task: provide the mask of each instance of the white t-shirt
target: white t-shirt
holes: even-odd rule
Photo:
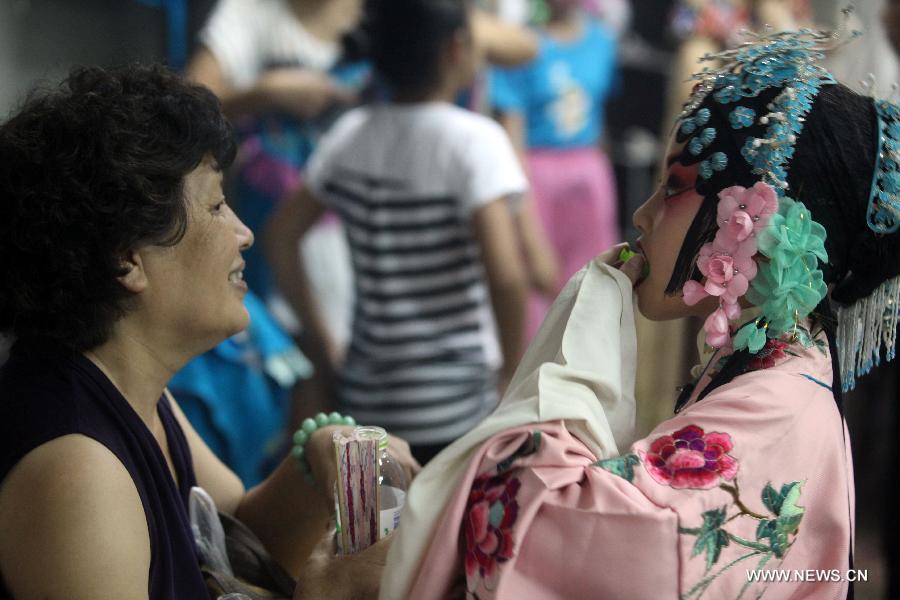
[[[339,53],[339,45],[326,42],[315,37],[307,31],[293,13],[287,0],[219,0],[200,34],[200,41],[214,54],[230,83],[238,88],[249,88],[264,70],[277,67],[302,67],[326,72],[334,65]]]
[[[408,105],[389,104],[355,109],[342,117],[320,142],[307,167],[306,184],[319,200],[342,215],[355,272],[356,300],[350,346],[339,384],[339,403],[359,421],[378,424],[416,444],[444,443],[466,432],[492,409],[495,399],[493,374],[502,361],[484,271],[471,220],[475,211],[494,200],[520,197],[528,184],[506,133],[492,120],[445,102]]]

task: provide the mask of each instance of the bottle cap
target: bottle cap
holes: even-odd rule
[[[359,426],[354,429],[354,434],[361,439],[372,439],[378,441],[378,448],[382,450],[388,448],[388,438],[386,430],[384,428],[375,426]]]

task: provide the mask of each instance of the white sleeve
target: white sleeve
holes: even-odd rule
[[[258,40],[261,8],[255,0],[218,0],[211,14],[199,35],[200,42],[211,51],[219,63],[225,77],[234,87],[243,88],[251,86],[260,73],[260,52]]]
[[[331,205],[325,189],[325,185],[337,167],[343,149],[347,148],[348,139],[352,137],[366,117],[366,112],[364,108],[358,108],[349,111],[340,117],[325,133],[316,144],[315,148],[304,168],[304,184],[316,197],[322,204]]]
[[[459,147],[462,204],[470,214],[486,204],[500,198],[505,198],[513,202],[517,208],[519,201],[528,189],[528,182],[508,136],[501,126],[485,117]]]

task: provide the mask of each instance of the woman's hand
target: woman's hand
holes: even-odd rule
[[[307,441],[305,448],[305,454],[315,481],[320,484],[321,490],[333,511],[333,501],[332,494],[333,484],[336,479],[336,460],[333,442],[333,435],[336,431],[348,436],[353,430],[354,426],[327,426],[316,430]],[[391,455],[401,466],[410,480],[421,470],[421,466],[412,455],[408,444],[404,439],[388,435],[388,450]]]
[[[326,598],[361,599],[377,598],[380,585],[381,575],[386,562],[386,558],[393,536],[389,536],[370,547],[358,553],[345,556],[324,555],[319,554],[308,562],[298,581],[293,600],[300,600]]]
[[[333,491],[337,473],[335,452],[333,442],[333,436],[336,431],[348,436],[355,427],[351,426],[341,426],[333,425],[320,428],[311,434],[305,446],[305,455],[313,477],[331,512],[334,511]]]
[[[410,482],[422,468],[418,461],[413,457],[408,443],[404,439],[394,436],[388,435],[389,443],[388,450],[391,455],[400,465],[403,469]]]
[[[260,77],[257,83],[258,89],[269,97],[274,103],[302,119],[308,119],[316,117],[326,108],[334,103],[351,103],[354,99],[353,95],[339,86],[336,81],[326,74],[312,70],[293,68],[280,68],[268,71]]]
[[[620,256],[623,250],[630,248],[626,242],[622,242],[601,253],[597,256],[597,260],[614,267],[623,272],[629,279],[633,286],[641,279],[645,264],[645,257],[640,253],[635,254],[623,263]]]

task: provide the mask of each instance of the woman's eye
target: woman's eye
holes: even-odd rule
[[[221,212],[225,205],[225,201],[222,201],[213,206],[213,211],[217,213]]]
[[[688,190],[690,186],[687,185],[679,179],[675,177],[669,177],[666,183],[664,191],[665,198],[668,199],[678,195]]]

